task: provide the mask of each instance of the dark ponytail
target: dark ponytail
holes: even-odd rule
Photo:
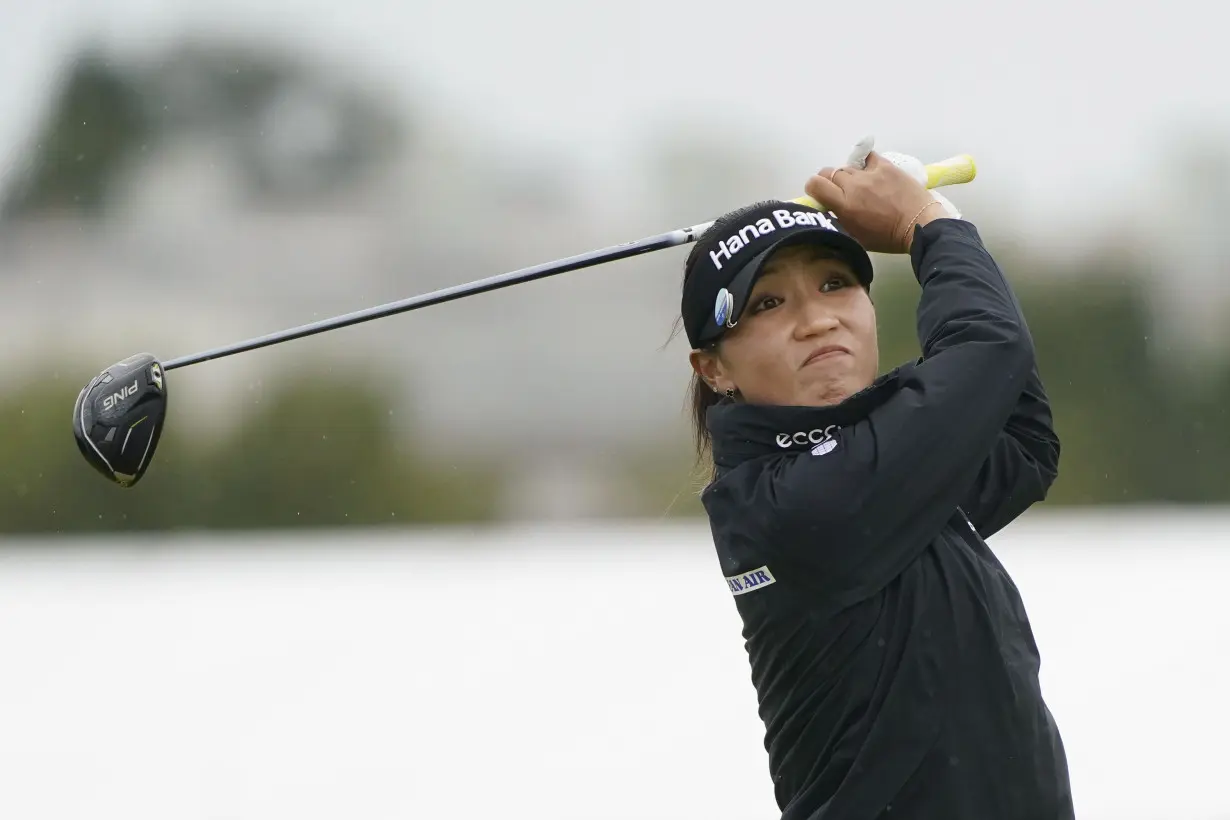
[[[687,401],[691,420],[696,458],[695,466],[699,469],[708,463],[707,473],[712,477],[712,440],[706,423],[708,409],[725,400],[724,395],[716,391],[694,371],[687,392]],[[701,235],[691,249],[684,266],[683,286],[685,287],[701,252],[701,248],[712,235],[728,229],[745,214],[758,208],[767,203],[759,202],[727,213],[714,221],[713,225]],[[721,343],[721,339],[704,347],[707,352],[716,353]],[[682,317],[676,323],[675,334],[682,328]]]
[[[699,467],[711,453],[712,441],[706,422],[708,410],[723,400],[723,396],[712,389],[699,375],[694,372],[689,389],[688,401],[690,406],[697,466]]]
[[[711,438],[706,422],[708,409],[720,402],[726,397],[716,391],[697,373],[693,370],[686,393],[686,402],[692,430],[696,459],[695,466],[700,469],[711,454]],[[671,335],[672,340],[682,329],[682,319],[677,319]],[[716,352],[719,342],[705,347],[707,351]]]
[[[696,457],[696,465],[699,469],[712,456],[712,443],[706,420],[708,410],[726,398],[715,391],[694,371],[688,390],[688,396]],[[717,219],[696,241],[690,251],[684,266],[683,286],[685,286],[694,268],[694,264],[700,256],[702,246],[715,234],[729,229],[731,225],[748,213],[759,208],[769,202],[757,202],[726,213]],[[720,339],[703,349],[716,353],[721,343]],[[676,324],[675,334],[683,326],[681,317]],[[707,472],[712,476],[712,466]]]

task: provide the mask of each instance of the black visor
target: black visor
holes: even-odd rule
[[[769,257],[783,246],[814,243],[839,251],[841,258],[849,264],[864,287],[869,289],[873,274],[870,258],[861,245],[844,231],[834,216],[794,202],[777,201],[767,203],[745,213],[728,228],[718,232],[709,231],[701,244],[684,288],[681,312],[689,341],[695,350],[714,341],[738,321],[754,284]]]

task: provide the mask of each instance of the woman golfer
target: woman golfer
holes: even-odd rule
[[[825,169],[807,182],[806,191],[831,210],[824,213],[787,202],[765,202],[723,216],[697,242],[686,263],[681,317],[692,348],[694,421],[702,454],[711,448],[715,474],[702,495],[726,582],[741,616],[775,792],[784,820],[1064,820],[1074,817],[1064,747],[1038,685],[1039,656],[1020,594],[984,540],[1045,496],[1057,473],[1059,448],[1028,330],[1014,294],[971,223],[953,218],[909,175],[873,152],[864,169]],[[923,357],[880,377],[869,252],[908,253],[922,290],[916,320]]]

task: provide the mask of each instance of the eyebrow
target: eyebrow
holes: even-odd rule
[[[807,247],[804,259],[808,261],[832,261],[839,265],[838,272],[844,275],[855,275],[850,268],[849,263],[819,247]],[[761,276],[766,276],[779,270],[781,263],[780,258],[771,259],[764,267]]]

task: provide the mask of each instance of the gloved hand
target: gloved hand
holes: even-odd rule
[[[915,157],[900,152],[880,151],[880,156],[906,171],[916,180],[925,186],[927,179],[925,164]],[[853,148],[846,163],[847,167],[865,170],[867,158],[874,148],[875,138],[869,135],[860,140]],[[930,192],[935,199],[940,202],[948,217],[961,220],[962,214],[950,200],[933,188]]]
[[[823,168],[806,182],[804,189],[813,200],[823,203],[840,221],[844,229],[870,253],[908,253],[914,228],[947,215],[943,205],[912,174],[873,151],[869,153],[863,169],[846,166],[839,168]]]

